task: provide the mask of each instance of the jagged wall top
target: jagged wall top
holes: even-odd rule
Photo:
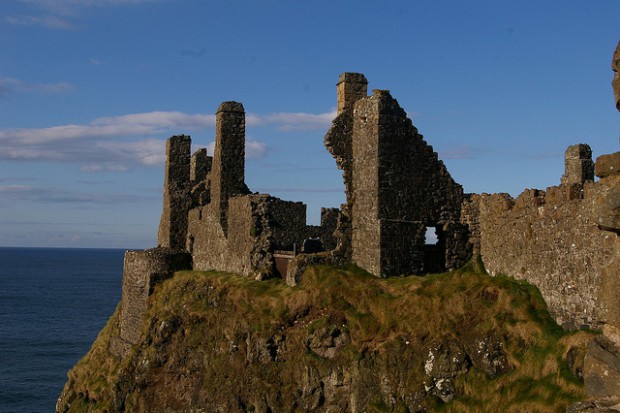
[[[612,86],[614,91],[616,107],[620,112],[620,42],[619,42],[612,59],[612,69],[615,73],[614,77],[612,81]]]

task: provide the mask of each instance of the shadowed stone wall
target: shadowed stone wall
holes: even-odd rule
[[[166,143],[166,157],[163,200],[163,207],[158,234],[158,245],[161,247],[181,250],[185,249],[187,230],[187,215],[190,205],[190,162],[191,140],[189,136],[182,135],[170,137]]]
[[[469,257],[466,247],[467,235],[465,227],[459,223],[461,203],[463,198],[462,187],[454,182],[432,147],[425,142],[404,111],[387,91],[374,90],[372,96],[357,101],[353,115],[352,210],[352,261],[375,275],[384,276],[403,274],[418,274],[429,272],[430,267],[444,269],[454,268],[463,264]],[[431,251],[424,248],[426,227],[438,228],[439,242],[433,264],[427,259]]]
[[[591,151],[588,145],[579,144],[568,148],[565,155],[566,170],[560,186],[549,187],[546,191],[529,189],[514,199],[507,194],[471,195],[465,200],[462,211],[463,221],[469,224],[474,252],[481,255],[488,271],[492,274],[505,274],[526,280],[539,288],[557,322],[567,328],[578,328],[582,326],[597,327],[610,318],[601,295],[605,293],[604,270],[617,255],[616,249],[617,237],[614,233],[601,230],[599,222],[600,211],[609,211],[609,193],[619,193],[620,186],[609,178],[594,183],[592,170]],[[616,266],[612,279],[620,276]],[[617,297],[619,289],[614,287],[613,294]]]
[[[242,104],[237,102],[223,102],[219,107],[216,114],[216,139],[211,180],[211,198],[215,209],[220,211],[220,222],[225,234],[227,229],[228,199],[235,195],[249,193],[244,181],[245,161],[245,113]]]
[[[338,169],[343,170],[343,179],[345,190],[346,203],[341,206],[341,213],[338,218],[337,229],[335,233],[337,239],[334,254],[337,260],[344,262],[350,261],[352,252],[351,247],[351,210],[353,201],[352,196],[352,162],[353,152],[352,148],[353,132],[353,110],[356,101],[367,96],[367,81],[363,74],[357,73],[342,73],[337,84],[337,101],[338,113],[324,139],[324,144],[335,159]]]
[[[612,88],[613,88],[616,105],[616,107],[620,112],[620,42],[619,42],[612,59],[612,69],[614,72],[614,76],[612,82]]]
[[[156,285],[171,277],[176,271],[193,269],[191,255],[166,248],[154,248],[149,250],[137,251],[126,251],[124,258],[122,297],[119,316],[120,337],[116,337],[112,344],[112,351],[119,356],[126,355],[131,345],[137,343],[140,337],[143,319],[147,309],[147,301]]]

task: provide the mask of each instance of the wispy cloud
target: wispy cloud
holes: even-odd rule
[[[201,58],[205,56],[207,52],[207,51],[206,47],[203,47],[198,50],[194,50],[188,49],[181,50],[181,55],[184,56],[195,58]]]
[[[318,114],[312,114],[300,112],[296,113],[286,113],[284,112],[271,114],[263,117],[250,115],[248,119],[249,124],[254,124],[258,125],[267,124],[273,124],[278,125],[278,129],[286,131],[295,130],[308,130],[328,128],[333,120],[336,116],[336,111],[335,109],[329,112]]]
[[[71,22],[66,19],[57,16],[49,15],[36,16],[28,15],[19,15],[17,16],[7,16],[4,20],[7,24],[17,26],[39,26],[52,29],[71,29],[75,27]]]
[[[245,153],[246,159],[261,159],[265,157],[267,153],[267,146],[265,143],[254,140],[246,137],[245,148]],[[208,154],[213,155],[215,146],[215,141],[212,141],[206,146]]]
[[[468,145],[462,145],[452,148],[438,151],[440,159],[475,159],[475,152],[474,148]]]
[[[256,188],[256,190],[260,192],[271,193],[340,193],[345,190],[342,188],[307,188],[277,187],[265,187],[261,188]]]
[[[29,6],[33,9],[41,11],[41,15],[18,15],[8,16],[3,19],[5,23],[18,26],[38,26],[53,29],[73,29],[78,27],[74,22],[82,10],[92,8],[101,8],[106,7],[139,5],[164,1],[168,0],[17,0],[20,2]]]
[[[9,200],[18,201],[24,200],[31,201],[53,203],[70,203],[103,205],[124,203],[151,202],[157,199],[157,196],[130,194],[103,194],[68,191],[57,188],[49,188],[18,185],[7,185],[5,186],[0,186],[0,193],[5,201]]]
[[[53,13],[65,15],[70,15],[74,14],[81,9],[100,7],[117,6],[137,5],[158,2],[163,0],[20,0],[21,2],[31,6],[46,10]]]
[[[75,89],[72,85],[66,82],[50,83],[31,83],[12,77],[0,77],[0,97],[5,97],[14,92],[33,93],[64,93]]]
[[[164,137],[161,135],[214,128],[216,119],[215,115],[207,114],[190,114],[174,111],[156,111],[150,112],[98,118],[87,124],[71,124],[40,128],[14,129],[0,129],[0,159],[19,161],[47,161],[71,163],[78,163],[82,172],[99,172],[108,171],[123,172],[138,166],[155,166],[163,164],[165,152]],[[251,114],[247,116],[246,125],[255,127],[268,126],[286,130],[326,129],[331,121],[332,112],[317,115],[305,113],[283,113],[260,115]],[[266,156],[268,149],[267,145],[263,142],[248,138],[246,142],[246,155],[248,159],[260,159]],[[213,154],[213,142],[208,147],[209,153]]]

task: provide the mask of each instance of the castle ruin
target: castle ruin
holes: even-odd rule
[[[461,186],[452,179],[446,167],[388,91],[375,89],[369,97],[366,77],[357,73],[341,74],[337,86],[337,114],[323,141],[343,174],[346,202],[340,209],[323,208],[320,226],[306,225],[306,206],[300,202],[285,201],[266,194],[252,193],[245,183],[245,113],[241,102],[223,102],[217,110],[214,155],[201,148],[192,155],[189,136],[174,136],[167,141],[163,207],[158,236],[158,248],[141,252],[127,251],[120,313],[121,333],[115,352],[122,355],[137,339],[130,327],[134,325],[154,284],[181,269],[216,270],[260,278],[278,276],[295,286],[307,265],[322,263],[337,265],[352,263],[379,277],[448,271],[460,267],[473,257],[481,256],[490,274],[502,273],[523,279],[539,287],[555,320],[566,328],[595,327],[608,323],[620,326],[619,279],[620,185],[620,152],[597,158],[596,175],[590,147],[584,143],[568,147],[565,156],[565,169],[560,185],[541,190],[528,189],[515,199],[506,194],[465,194]],[[616,101],[620,105],[619,57],[617,50],[614,60]],[[428,246],[425,233],[430,227],[436,231],[437,243]]]

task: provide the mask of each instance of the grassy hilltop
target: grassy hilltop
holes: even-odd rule
[[[116,312],[84,358],[72,369],[58,406],[58,412],[217,412],[341,412],[424,412],[564,412],[569,404],[586,396],[580,376],[588,333],[565,333],[553,322],[536,287],[505,277],[491,277],[478,270],[480,265],[471,265],[463,270],[424,277],[378,279],[356,268],[311,267],[298,287],[289,287],[277,279],[261,282],[228,274],[208,272],[181,272],[159,286],[151,297],[140,344],[125,359],[116,359],[108,350],[110,338],[118,334]]]

